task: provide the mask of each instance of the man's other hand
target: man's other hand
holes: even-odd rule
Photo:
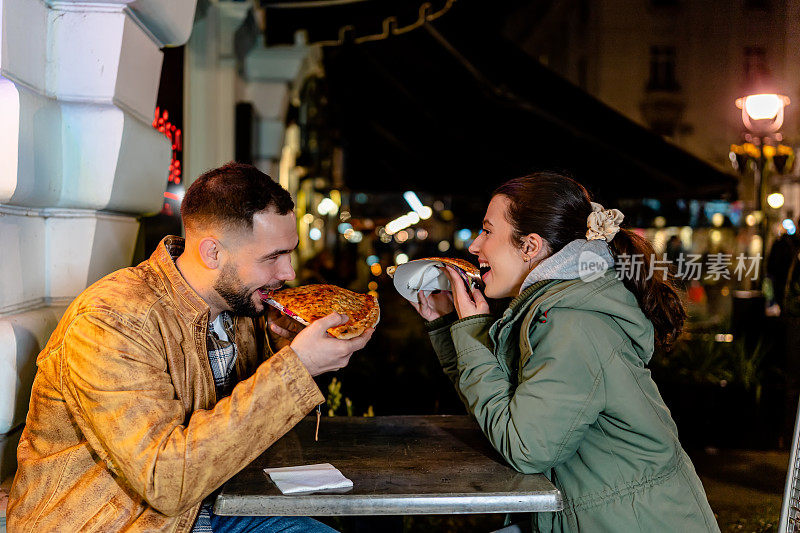
[[[300,323],[283,314],[273,307],[269,306],[266,319],[268,324],[267,331],[270,343],[275,352],[290,344],[297,334],[305,327]]]
[[[345,324],[348,320],[348,316],[332,313],[312,323],[299,332],[291,343],[291,347],[312,376],[340,369],[347,365],[352,354],[356,351],[364,347],[374,332],[374,328],[368,328],[360,336],[346,340],[338,339],[327,333],[327,329]]]

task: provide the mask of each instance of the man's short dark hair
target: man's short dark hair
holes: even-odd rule
[[[270,177],[252,165],[231,162],[221,167],[205,172],[187,190],[181,205],[181,216],[185,227],[198,227],[217,226],[225,228],[242,228],[253,229],[253,214],[269,209],[280,215],[286,215],[295,207],[290,194]]]

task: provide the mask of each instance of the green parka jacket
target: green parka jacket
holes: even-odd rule
[[[546,474],[565,497],[563,512],[533,514],[533,531],[644,532],[696,532],[719,531],[700,480],[678,440],[677,429],[646,366],[654,350],[654,330],[632,294],[611,270],[595,281],[569,280],[546,280],[535,283],[514,299],[498,321],[490,315],[479,315],[452,322],[452,315],[427,323],[432,342],[446,374],[452,379],[463,401],[497,451],[519,472]]]

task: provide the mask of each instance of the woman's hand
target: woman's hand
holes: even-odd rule
[[[486,314],[490,313],[489,305],[481,292],[470,283],[469,290],[460,275],[451,266],[446,266],[445,273],[448,277],[450,281],[455,308],[460,319],[480,314]]]
[[[447,291],[418,291],[418,303],[411,302],[412,305],[425,320],[430,321],[446,315],[454,310],[453,298],[451,292]]]

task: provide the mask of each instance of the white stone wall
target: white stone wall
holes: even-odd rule
[[[192,29],[196,0],[108,0],[104,2],[41,0],[0,0],[0,474],[2,480],[15,469],[15,449],[26,415],[37,355],[44,345],[67,304],[87,286],[108,273],[130,264],[138,228],[138,215],[160,211],[171,153],[168,141],[151,127],[161,68],[163,46],[184,44]]]

